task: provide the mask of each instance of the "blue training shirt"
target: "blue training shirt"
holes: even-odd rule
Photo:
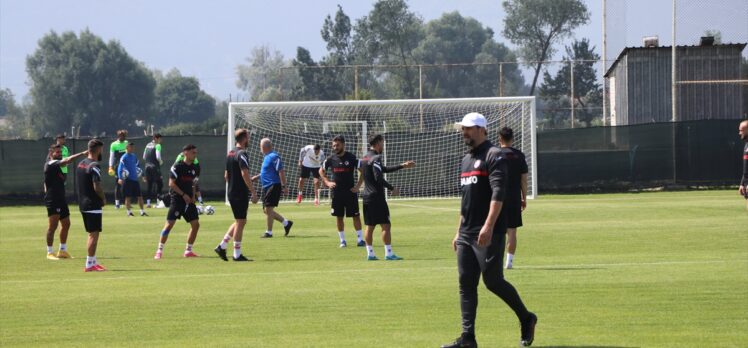
[[[279,173],[280,170],[284,169],[282,161],[279,155],[274,151],[272,151],[267,154],[264,157],[260,175],[261,179],[262,187],[265,188],[270,186],[274,184],[281,184]]]
[[[136,155],[133,153],[126,153],[121,157],[120,162],[117,168],[117,177],[123,179],[134,181],[138,181],[137,170],[139,162]],[[129,173],[127,177],[123,177],[122,172],[125,167]]]

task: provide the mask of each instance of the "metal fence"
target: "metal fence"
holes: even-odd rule
[[[741,172],[743,142],[737,137],[737,123],[731,119],[672,123],[660,123],[630,126],[580,128],[543,131],[537,133],[538,149],[538,187],[540,195],[551,192],[613,191],[673,184],[705,186],[737,185]],[[5,204],[38,204],[42,202],[43,165],[51,139],[0,141],[0,203]],[[214,199],[221,199],[225,191],[223,172],[225,165],[226,138],[222,136],[163,137],[164,165],[161,172],[166,175],[181,146],[188,143],[197,145],[202,171],[200,184],[205,196]],[[87,139],[71,139],[66,143],[72,153],[82,151]],[[75,175],[67,175],[67,193],[74,200]],[[260,156],[259,152],[252,152],[253,171],[259,170]],[[112,194],[114,177],[104,179],[105,192]],[[298,174],[294,166],[288,166],[288,180],[293,183]],[[133,139],[140,152],[149,139]],[[409,134],[388,133],[388,139],[413,136]],[[281,154],[289,161],[295,161],[295,152]],[[443,176],[458,170],[445,165]],[[106,166],[108,153],[104,153],[102,167]],[[460,162],[458,157],[453,162]]]

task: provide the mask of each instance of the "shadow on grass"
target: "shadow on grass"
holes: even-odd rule
[[[597,270],[606,269],[601,267],[529,267],[525,268],[521,267],[516,267],[511,270],[507,270],[510,271],[516,270],[519,271],[572,271],[593,270]],[[589,347],[594,347],[593,345]]]
[[[160,272],[163,270],[155,269],[107,269],[107,271],[112,272]]]
[[[592,345],[549,345],[545,346],[537,346],[537,348],[638,348],[640,347],[620,346],[612,346]]]

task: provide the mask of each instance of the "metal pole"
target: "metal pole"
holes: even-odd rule
[[[354,100],[358,100],[359,99],[359,95],[358,89],[359,91],[358,72],[358,65],[354,66]]]
[[[504,96],[504,92],[503,71],[503,65],[501,62],[499,65],[499,97],[503,97]]]
[[[574,86],[574,62],[573,60],[569,60],[570,70],[570,97],[571,119],[571,129],[575,128],[575,119]]]
[[[419,64],[419,99],[423,99],[423,88],[422,69],[422,65]],[[424,128],[423,113],[423,106],[422,102],[419,106],[420,129],[420,132],[423,132]]]
[[[676,142],[677,108],[677,82],[676,75],[677,71],[676,66],[676,0],[672,0],[672,37],[671,60],[671,92],[672,114],[672,149],[671,147],[672,155],[673,179],[673,184],[677,184],[677,170],[676,147]]]
[[[606,72],[607,68],[607,64],[606,60],[607,56],[607,42],[606,19],[607,13],[606,0],[602,0],[602,61],[603,65],[602,72],[603,77],[602,82],[603,82],[602,86],[603,98],[602,102],[603,109],[602,122],[603,126],[607,126],[607,119],[608,115],[607,110],[607,82],[604,76]]]
[[[676,52],[676,0],[672,0],[672,37],[671,60],[671,91],[672,113],[672,122],[676,122],[678,118],[677,117],[677,83]]]

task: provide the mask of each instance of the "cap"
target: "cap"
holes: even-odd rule
[[[459,130],[463,127],[474,127],[476,126],[482,128],[486,128],[486,119],[482,114],[475,112],[469,113],[464,116],[461,122],[455,123],[454,127]]]

